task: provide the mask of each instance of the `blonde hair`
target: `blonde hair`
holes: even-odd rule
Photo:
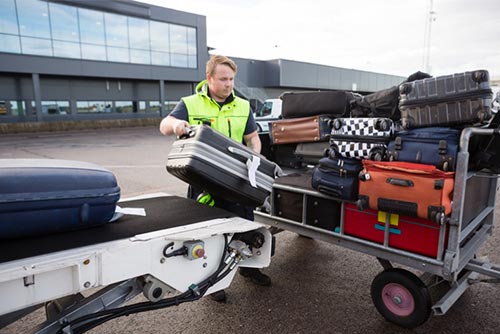
[[[206,74],[209,75],[213,75],[215,71],[217,65],[225,65],[229,67],[236,73],[237,71],[237,66],[235,62],[229,58],[225,56],[221,55],[212,55],[206,64]]]

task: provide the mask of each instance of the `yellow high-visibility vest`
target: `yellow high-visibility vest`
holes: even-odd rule
[[[208,85],[206,79],[197,85],[196,90],[196,94],[182,98],[186,106],[188,113],[188,122],[192,125],[200,125],[209,122],[212,128],[216,130],[238,142],[242,142],[244,133],[249,115],[250,106],[248,101],[235,96],[232,102],[226,104],[221,107],[217,102],[208,95]]]

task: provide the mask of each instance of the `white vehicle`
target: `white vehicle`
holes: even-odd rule
[[[275,120],[280,119],[281,117],[282,103],[282,99],[266,99],[264,103],[260,109],[255,112],[255,118],[259,132],[269,132],[269,122]]]

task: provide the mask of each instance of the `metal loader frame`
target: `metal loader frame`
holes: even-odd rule
[[[469,171],[469,144],[472,136],[490,136],[499,134],[498,130],[475,128],[466,128],[462,132],[457,160],[451,217],[441,219],[437,257],[433,258],[389,246],[389,221],[385,225],[383,245],[344,234],[344,220],[345,202],[341,203],[340,227],[336,232],[319,228],[306,224],[308,212],[307,203],[308,196],[339,200],[318,192],[275,183],[271,197],[271,207],[274,208],[274,193],[277,189],[303,194],[303,207],[302,222],[294,221],[273,215],[273,210],[269,213],[255,211],[256,220],[276,228],[293,232],[367,254],[375,256],[386,270],[392,268],[392,262],[415,269],[449,283],[450,289],[441,299],[432,305],[433,315],[444,315],[471,284],[478,282],[479,273],[494,279],[489,281],[500,281],[500,266],[475,259],[477,252],[491,234],[495,218],[495,198],[498,188],[498,175],[484,171]],[[406,327],[417,327],[412,325],[400,324]]]

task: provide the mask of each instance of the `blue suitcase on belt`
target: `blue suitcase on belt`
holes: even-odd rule
[[[444,171],[455,171],[456,159],[460,134],[460,130],[440,127],[430,127],[428,128],[422,128],[397,132],[394,139],[389,142],[387,150],[387,157],[389,161],[401,161],[433,165]]]
[[[113,174],[109,171],[94,164],[76,161],[44,159],[0,159],[0,239],[26,237],[84,228],[104,224],[110,221],[114,214],[117,202],[120,196],[120,189]]]

